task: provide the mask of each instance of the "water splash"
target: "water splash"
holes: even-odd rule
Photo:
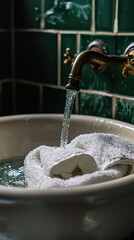
[[[67,144],[68,140],[68,136],[70,123],[70,119],[72,111],[73,105],[76,95],[76,91],[71,90],[67,90],[66,96],[66,100],[64,112],[63,124],[62,126],[61,139],[60,146],[65,148]]]

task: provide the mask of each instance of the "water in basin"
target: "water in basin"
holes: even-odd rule
[[[12,158],[0,161],[0,185],[11,186],[16,187],[20,187],[25,188],[26,186],[25,178],[24,173],[24,157],[21,157],[17,158]]]

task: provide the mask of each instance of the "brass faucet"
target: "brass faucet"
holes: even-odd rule
[[[124,54],[124,56],[119,56],[109,55],[103,43],[99,41],[93,41],[90,45],[89,43],[88,49],[78,54],[72,66],[71,72],[69,76],[69,81],[67,85],[66,84],[66,89],[68,89],[72,90],[79,91],[79,84],[81,76],[81,72],[84,65],[87,64],[95,71],[102,71],[109,65],[118,66],[122,66],[123,68],[122,75],[127,78],[128,74],[129,73],[133,75],[134,75],[134,43],[130,44],[126,50]],[[74,56],[73,59],[74,61]],[[70,61],[71,63],[71,58]]]

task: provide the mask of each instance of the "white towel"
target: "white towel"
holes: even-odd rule
[[[98,133],[93,133],[91,134],[86,134],[80,135],[74,139],[67,145],[66,150],[62,147],[52,147],[43,145],[35,149],[29,153],[26,157],[24,162],[25,170],[25,176],[28,188],[33,189],[41,189],[63,187],[67,187],[83,185],[98,183],[110,180],[119,178],[133,173],[134,169],[134,144],[122,139],[117,136],[112,134]]]

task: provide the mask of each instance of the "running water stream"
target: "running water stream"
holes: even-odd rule
[[[67,90],[66,96],[66,100],[64,112],[63,122],[61,135],[61,139],[60,146],[66,148],[66,147],[68,140],[68,136],[70,123],[70,119],[73,107],[73,105],[76,95],[77,92],[72,90]]]

